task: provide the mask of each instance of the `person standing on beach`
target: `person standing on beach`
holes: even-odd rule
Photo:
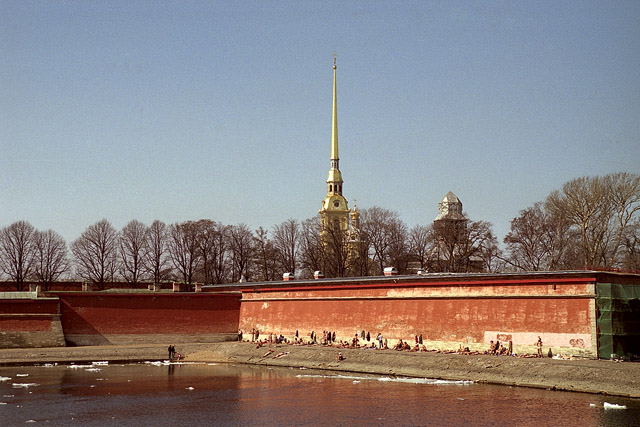
[[[542,358],[543,356],[542,351],[543,343],[540,336],[538,336],[538,340],[536,344],[537,346],[537,357]]]

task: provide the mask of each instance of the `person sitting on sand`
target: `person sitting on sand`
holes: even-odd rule
[[[339,362],[344,360],[344,358],[341,352],[339,352],[337,357],[337,361]]]

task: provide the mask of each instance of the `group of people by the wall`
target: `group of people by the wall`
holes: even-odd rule
[[[387,339],[379,331],[374,338],[370,331],[362,330],[356,333],[350,338],[342,338],[333,331],[324,330],[320,333],[313,331],[303,336],[297,329],[291,337],[287,337],[280,333],[271,333],[262,336],[258,328],[251,328],[250,342],[255,343],[258,348],[266,345],[270,348],[276,344],[299,345],[318,345],[341,348],[377,349],[416,352],[424,352],[431,351],[447,353],[455,353],[469,355],[476,355],[480,354],[528,357],[543,357],[541,337],[536,343],[537,351],[536,356],[528,354],[518,355],[514,352],[512,339],[505,343],[498,340],[491,340],[488,349],[484,351],[472,351],[467,347],[459,346],[458,350],[428,350],[424,343],[422,334],[415,335],[409,340],[400,339],[390,347]],[[244,336],[241,330],[237,336],[241,341]]]

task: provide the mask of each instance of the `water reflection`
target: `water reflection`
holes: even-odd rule
[[[220,364],[174,364],[168,365],[134,364],[113,366],[1,368],[0,377],[11,378],[0,382],[0,415],[4,424],[47,421],[56,424],[79,422],[84,424],[145,425],[225,424],[234,425],[276,424],[297,425],[389,425],[546,425],[554,423],[565,425],[633,425],[640,416],[640,402],[634,400],[555,391],[469,384],[429,384],[416,381],[398,381],[363,375],[329,375],[319,371]],[[627,405],[627,410],[604,410],[604,401]],[[12,388],[14,383],[36,383],[37,386]],[[18,378],[18,373],[29,374]]]

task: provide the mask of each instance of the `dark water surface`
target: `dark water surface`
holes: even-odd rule
[[[524,426],[557,425],[595,426],[640,425],[640,400],[565,392],[464,383],[409,379],[394,379],[354,374],[335,375],[320,371],[219,364],[132,364],[126,365],[45,366],[0,368],[0,425],[21,425],[27,423],[102,425],[437,425],[519,425]],[[627,409],[605,409],[605,403],[625,405]]]

